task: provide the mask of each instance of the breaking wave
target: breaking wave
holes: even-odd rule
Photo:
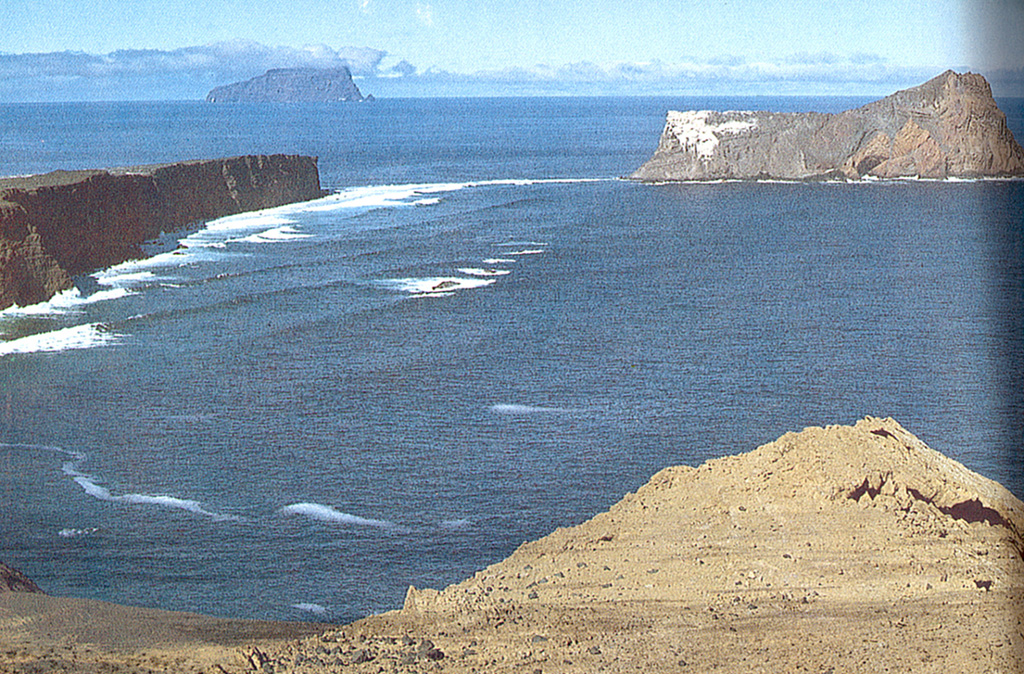
[[[64,315],[79,312],[84,306],[103,301],[118,299],[133,294],[128,287],[111,287],[86,295],[76,288],[67,289],[55,295],[47,301],[22,307],[12,306],[0,311],[0,317],[9,317],[14,318],[30,316]]]
[[[519,404],[495,404],[490,406],[490,411],[498,414],[507,415],[526,415],[535,414],[566,413],[573,411],[565,408],[538,406]]]
[[[326,616],[328,612],[327,608],[319,604],[308,602],[299,602],[301,603],[292,604],[291,607],[301,611],[312,613],[318,616]]]
[[[116,333],[101,323],[91,323],[23,337],[0,343],[0,356],[16,354],[43,353],[50,353],[76,349],[85,349],[115,344],[119,343],[123,336]]]
[[[458,271],[464,274],[483,277],[496,276],[502,276],[512,273],[508,270],[493,268],[459,268]]]
[[[66,528],[62,529],[58,532],[58,536],[62,538],[76,538],[85,536],[89,536],[98,532],[99,531],[98,527],[90,527],[86,528]]]
[[[313,235],[300,232],[290,225],[286,225],[239,238],[233,239],[229,239],[228,242],[267,243],[274,243],[312,238]]]
[[[489,278],[437,277],[428,277],[426,278],[410,278],[396,279],[380,282],[385,286],[397,290],[408,293],[415,297],[438,296],[445,296],[450,295],[456,291],[483,287],[494,283],[495,279]]]
[[[401,529],[396,525],[388,521],[362,517],[342,512],[330,506],[316,503],[302,502],[281,507],[279,513],[289,515],[300,515],[314,520],[331,524],[335,524],[370,527],[392,530]]]
[[[107,488],[99,484],[96,478],[79,470],[78,465],[88,457],[83,453],[64,450],[58,450],[73,457],[62,465],[62,472],[69,477],[90,496],[102,501],[132,505],[154,506],[177,510],[181,510],[207,517],[216,521],[240,521],[240,518],[211,511],[204,508],[200,502],[190,499],[184,499],[167,495],[155,495],[134,493],[115,495]]]

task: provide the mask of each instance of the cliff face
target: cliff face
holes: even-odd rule
[[[785,179],[922,177],[926,178],[1024,176],[1024,149],[1014,140],[983,76],[948,71],[922,85],[902,91],[856,109],[837,114],[730,111],[670,111],[655,155],[634,173],[631,177],[644,181],[777,178]]]
[[[214,88],[206,98],[206,102],[339,102],[364,100],[363,96],[353,81],[349,69],[343,67],[335,69],[302,68],[269,70],[263,75],[248,80]]]
[[[59,171],[40,176],[0,179],[0,309],[16,304],[23,306],[47,300],[60,290],[70,287],[72,276],[144,256],[140,245],[162,233],[217,217],[321,197],[316,158],[273,154],[99,171]]]

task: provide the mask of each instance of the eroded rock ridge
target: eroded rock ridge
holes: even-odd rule
[[[1024,150],[1012,135],[983,75],[948,71],[921,85],[901,91],[861,107],[836,114],[735,111],[670,111],[655,154],[631,176],[636,180],[655,181],[738,179],[842,179],[918,177],[931,179],[1024,176]]]
[[[318,198],[321,192],[316,158],[292,155],[260,155],[106,170],[58,171],[43,175],[0,179],[0,308],[40,303],[72,285],[73,276],[144,256],[141,244],[164,232],[177,230],[191,224],[233,214]]]

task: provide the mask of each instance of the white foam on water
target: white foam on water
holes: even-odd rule
[[[179,240],[179,245],[186,249],[206,248],[221,249],[234,242],[250,242],[265,243],[283,240],[291,240],[289,235],[299,233],[290,227],[296,224],[295,220],[284,216],[280,209],[270,209],[233,215],[210,221],[205,227]]]
[[[16,318],[30,316],[64,315],[75,313],[79,313],[84,306],[98,302],[118,299],[133,294],[129,288],[121,287],[113,287],[92,293],[84,296],[77,288],[72,288],[62,291],[46,301],[37,304],[20,307],[16,305],[0,311],[0,317]]]
[[[28,336],[0,343],[0,356],[16,354],[43,353],[50,353],[76,349],[85,349],[118,344],[123,336],[113,332],[100,323],[91,323]]]
[[[282,507],[279,512],[283,514],[304,516],[317,521],[333,524],[373,527],[391,530],[399,529],[396,525],[388,521],[361,517],[340,511],[330,506],[317,503],[301,502]]]
[[[543,249],[523,249],[525,250],[511,251],[506,253],[511,256],[515,256],[538,255],[547,252]]]
[[[149,270],[134,268],[122,268],[122,265],[117,265],[90,275],[101,285],[118,288],[127,288],[160,280],[155,273]]]
[[[325,616],[329,610],[326,607],[312,602],[299,602],[301,603],[292,604],[290,608],[293,608],[320,616]]]
[[[471,183],[435,183],[433,184],[420,184],[365,186],[348,188],[308,204],[304,210],[311,212],[326,212],[342,210],[358,210],[362,211],[374,209],[422,205],[434,205],[441,200],[436,197],[421,198],[425,195],[457,191],[469,187]]]
[[[62,538],[74,538],[88,536],[98,532],[99,531],[98,527],[90,527],[88,528],[66,528],[62,529],[58,532],[58,536]]]
[[[436,183],[394,184],[346,188],[323,198],[305,203],[299,206],[303,212],[318,212],[348,209],[359,210],[407,206],[430,206],[440,203],[440,197],[424,197],[424,195],[440,194],[478,187],[505,186],[526,186],[540,184],[569,184],[593,182],[603,182],[614,179],[556,179],[502,179],[479,181]]]
[[[184,499],[167,495],[156,495],[133,493],[118,495],[113,494],[110,490],[98,483],[96,478],[79,470],[77,465],[87,457],[83,453],[60,450],[72,456],[73,460],[65,462],[62,467],[62,472],[68,476],[90,496],[102,501],[135,505],[154,506],[177,510],[181,510],[207,517],[216,521],[241,521],[238,517],[210,511],[204,508],[200,502],[190,499]]]
[[[511,272],[507,270],[492,268],[460,268],[457,270],[461,273],[473,276],[487,277],[494,276],[501,276],[510,274]]]
[[[282,209],[267,209],[258,211],[246,212],[223,217],[210,221],[201,232],[236,232],[245,230],[264,229],[295,224],[295,220],[283,216]]]
[[[494,244],[498,247],[504,247],[508,248],[539,247],[537,246],[545,247],[549,245],[547,242],[533,241],[511,241]]]
[[[283,226],[267,230],[241,238],[229,239],[226,243],[235,242],[260,243],[274,243],[312,238],[313,235],[300,232],[290,225]]]
[[[427,278],[408,278],[383,281],[383,285],[417,296],[433,296],[448,295],[455,291],[483,287],[494,283],[496,279],[490,278],[438,277],[429,277]]]
[[[466,518],[461,518],[459,519],[445,520],[441,522],[441,527],[445,529],[454,530],[461,530],[470,528],[472,526],[472,522]]]
[[[489,410],[497,414],[508,415],[522,415],[539,414],[562,413],[572,412],[571,410],[563,408],[517,404],[495,404],[490,406]]]

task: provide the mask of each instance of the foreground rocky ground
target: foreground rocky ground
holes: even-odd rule
[[[710,461],[698,468],[676,467],[662,470],[644,487],[589,521],[526,544],[507,559],[444,591],[410,589],[403,609],[338,628],[284,626],[245,633],[239,621],[217,621],[164,632],[162,638],[113,639],[118,630],[94,614],[92,632],[77,638],[67,625],[45,634],[32,611],[6,603],[13,592],[0,597],[0,671],[61,671],[518,672],[1023,672],[1024,662],[1024,505],[1006,490],[925,446],[893,420],[868,419],[855,424],[789,434],[752,452]]]

